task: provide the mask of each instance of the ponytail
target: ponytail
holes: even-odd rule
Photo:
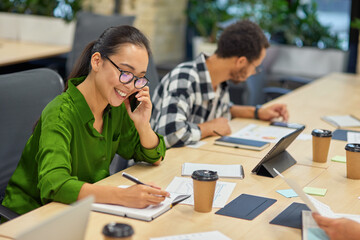
[[[68,80],[72,78],[77,78],[82,76],[86,76],[90,73],[91,67],[91,58],[93,50],[94,44],[95,46],[96,41],[92,41],[87,45],[83,51],[80,56],[77,60],[74,67],[73,68],[68,77]],[[66,82],[64,90],[64,92],[67,90],[68,86],[67,82]]]

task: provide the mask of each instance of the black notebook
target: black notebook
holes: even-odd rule
[[[271,144],[268,142],[253,140],[246,139],[233,137],[228,136],[224,136],[216,140],[214,144],[219,145],[246,149],[255,150],[259,151],[264,149],[265,148]]]

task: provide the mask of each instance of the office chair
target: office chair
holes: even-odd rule
[[[26,143],[31,135],[34,124],[39,118],[43,109],[52,99],[63,91],[64,87],[63,80],[59,74],[52,70],[44,68],[39,68],[15,73],[0,75],[0,141],[0,204],[5,194],[5,189],[9,180],[16,168]],[[7,219],[11,219],[17,216],[17,214],[0,205],[0,215]]]

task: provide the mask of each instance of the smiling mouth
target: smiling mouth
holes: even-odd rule
[[[118,94],[122,97],[126,97],[127,95],[127,94],[117,89],[115,89]]]

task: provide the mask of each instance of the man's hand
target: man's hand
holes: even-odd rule
[[[209,136],[216,136],[217,134],[213,132],[215,131],[222,135],[227,135],[231,133],[231,130],[229,124],[228,119],[221,117],[220,117],[207,122],[202,123],[197,125],[200,127],[201,133],[201,139],[202,139]]]
[[[273,120],[271,119],[282,117],[283,121],[287,122],[289,117],[289,112],[288,114],[287,108],[285,104],[274,104],[267,107],[260,108],[258,111],[258,113],[259,119],[267,121]]]

